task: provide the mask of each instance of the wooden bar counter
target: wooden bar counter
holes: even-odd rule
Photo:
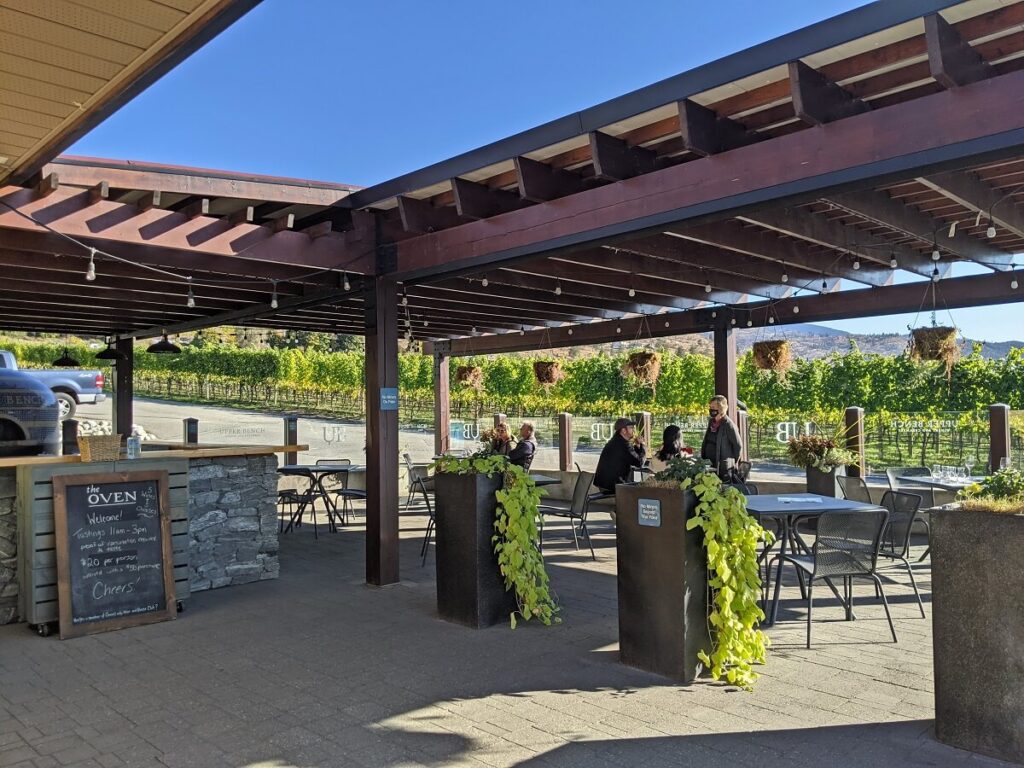
[[[40,625],[57,620],[57,589],[52,477],[163,470],[169,474],[171,531],[176,599],[183,600],[192,592],[278,578],[277,453],[309,450],[307,445],[217,445],[146,442],[141,458],[85,462],[78,456],[0,457],[0,624],[21,621]]]

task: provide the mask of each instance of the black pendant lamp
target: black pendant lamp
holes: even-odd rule
[[[56,367],[80,367],[80,362],[71,356],[67,347],[65,347],[61,356],[52,362],[52,365]]]
[[[149,346],[146,351],[149,353],[162,354],[180,354],[182,350],[179,346],[169,341],[167,334],[164,334],[161,340]]]
[[[113,363],[127,360],[127,358],[124,354],[117,351],[113,346],[113,342],[110,338],[106,340],[107,346],[105,349],[94,356],[95,360],[109,361]]]

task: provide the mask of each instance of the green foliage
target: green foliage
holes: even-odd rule
[[[790,438],[788,445],[788,453],[790,461],[797,467],[803,469],[815,469],[827,473],[840,466],[854,464],[858,461],[857,456],[841,446],[837,438],[819,434],[811,434]]]
[[[499,473],[503,475],[503,488],[496,492],[498,505],[495,523],[494,548],[507,589],[514,589],[519,611],[511,613],[510,622],[513,629],[516,625],[516,612],[524,620],[536,619],[546,625],[561,622],[557,615],[559,609],[550,591],[549,582],[540,548],[540,515],[538,508],[542,492],[521,467],[511,464],[505,456],[491,454],[485,450],[466,458],[445,456],[437,460],[434,465],[438,472],[449,472],[457,474],[483,474],[489,476]]]
[[[655,475],[655,480],[663,482],[668,481],[681,484],[685,481],[692,483],[701,475],[711,471],[711,463],[707,460],[690,456],[683,455],[675,458],[668,462],[666,468]]]
[[[1010,467],[999,470],[987,477],[980,483],[972,484],[960,492],[960,497],[966,499],[982,499],[998,501],[1024,501],[1024,473],[1017,469]]]
[[[692,488],[698,500],[695,516],[687,520],[687,529],[701,528],[704,533],[704,544],[707,554],[711,599],[709,621],[713,644],[712,653],[699,653],[700,660],[708,666],[712,677],[750,690],[759,675],[753,671],[753,665],[765,663],[769,640],[757,626],[765,617],[759,605],[761,580],[758,562],[758,543],[774,539],[746,510],[746,499],[736,488],[724,485],[715,473],[705,472],[694,479],[686,478],[681,484],[684,489]]]

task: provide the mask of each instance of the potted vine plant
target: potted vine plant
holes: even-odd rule
[[[959,361],[961,354],[961,345],[957,340],[957,329],[952,327],[932,325],[912,329],[908,352],[912,360],[919,361],[937,361],[943,363],[947,379],[950,378],[953,366]]]
[[[631,377],[640,383],[655,389],[661,372],[661,356],[658,352],[648,351],[632,352],[628,357],[622,369],[623,375]]]
[[[548,387],[557,383],[565,378],[565,373],[561,368],[559,361],[541,360],[533,361],[533,368],[536,380],[542,386]]]
[[[1024,677],[1019,673],[1024,666],[1024,574],[1020,567],[1020,554],[1024,549],[1024,473],[1009,467],[962,491],[960,502],[929,514],[932,570],[932,600],[935,714],[937,739],[957,747],[1024,764]]]
[[[856,464],[858,460],[855,454],[843,447],[841,436],[830,436],[818,434],[810,434],[791,438],[788,443],[788,453],[790,461],[794,466],[804,469],[806,473],[807,492],[832,497],[837,496],[837,487],[836,476],[845,474],[846,465]]]
[[[624,663],[689,683],[706,670],[712,678],[750,689],[758,677],[753,665],[765,663],[768,640],[756,626],[765,618],[759,604],[761,585],[756,544],[772,537],[746,511],[746,499],[735,487],[725,486],[705,460],[681,457],[672,460],[666,469],[639,485],[616,486],[619,630],[620,654]]]
[[[551,593],[540,547],[538,504],[542,493],[521,467],[510,464],[506,457],[483,450],[467,458],[443,457],[435,463],[437,597],[439,614],[444,619],[476,628],[489,626],[507,618],[514,629],[518,620],[537,620],[546,625],[557,622],[558,607]]]
[[[784,376],[792,365],[792,354],[788,340],[768,340],[755,342],[752,346],[753,357],[756,367],[762,370],[770,370]]]

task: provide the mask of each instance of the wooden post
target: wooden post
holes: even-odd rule
[[[367,398],[366,457],[367,463],[366,540],[366,576],[368,584],[379,585],[398,583],[399,577],[398,459],[399,455],[397,395],[398,379],[398,346],[397,287],[394,281],[384,276],[367,281],[364,296],[366,331],[365,377]]]
[[[435,343],[433,358],[434,414],[434,449],[435,455],[443,455],[451,449],[450,419],[450,376],[449,357],[447,353],[447,344]]]
[[[736,422],[738,410],[737,405],[736,340],[733,328],[723,325],[719,325],[714,328],[713,340],[714,352],[714,374],[715,394],[725,396],[729,403],[729,416]]]
[[[116,351],[122,354],[123,358],[114,362],[113,401],[113,432],[127,438],[131,433],[134,419],[133,400],[134,343],[132,338],[117,338],[115,345]]]
[[[190,417],[183,419],[183,442],[186,444],[195,444],[199,443],[198,436],[199,419]]]
[[[283,418],[284,429],[284,433],[283,437],[285,445],[298,445],[298,417],[294,415],[288,415]],[[291,451],[284,454],[284,464],[298,464],[298,452]]]
[[[990,467],[993,472],[1000,468],[1001,459],[1005,458],[1009,460],[1011,456],[1011,436],[1009,415],[1010,409],[1007,404],[994,404],[989,407],[990,437]]]
[[[650,456],[654,449],[652,446],[653,436],[651,435],[652,425],[652,417],[650,412],[642,411],[633,414],[632,419],[637,423],[636,430],[641,436],[647,449],[647,454]]]
[[[864,434],[864,409],[859,407],[847,407],[845,411],[845,422],[846,448],[858,457],[858,466],[847,466],[846,471],[848,476],[855,477],[867,477],[866,453]]]
[[[737,431],[740,437],[741,447],[739,461],[749,461],[749,452],[748,448],[749,438],[748,415],[746,410],[741,410],[737,409],[735,423]]]
[[[494,426],[496,427],[503,422],[507,422],[507,415],[503,413],[494,413],[493,418]]]
[[[568,413],[558,413],[558,436],[559,458],[559,469],[562,471],[569,471],[574,468],[573,459],[572,424],[572,415]]]
[[[77,441],[79,424],[77,420],[69,418],[61,422],[62,438],[62,455],[77,455],[80,453]]]

